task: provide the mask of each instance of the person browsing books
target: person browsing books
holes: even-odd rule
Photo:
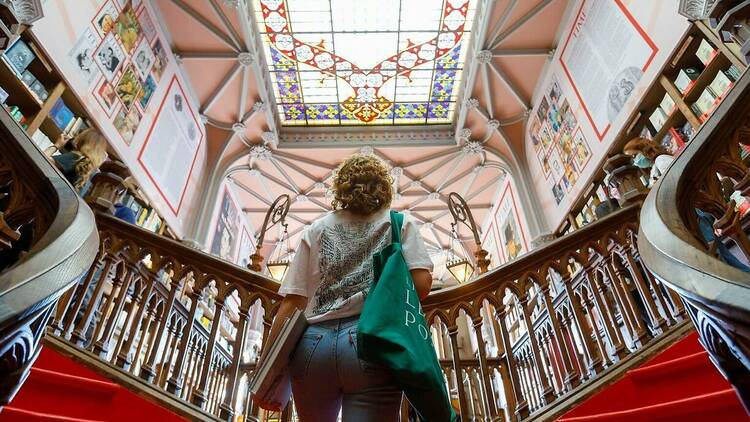
[[[50,156],[55,165],[62,173],[65,178],[73,185],[76,190],[80,192],[89,180],[107,158],[107,142],[103,135],[93,128],[90,128],[83,131],[69,142],[63,135],[56,145],[60,148],[60,154]]]
[[[295,405],[301,422],[335,422],[340,412],[343,422],[395,422],[398,418],[402,394],[401,389],[388,369],[360,360],[356,350],[358,321],[367,294],[374,281],[373,255],[391,243],[390,205],[393,193],[391,176],[386,164],[375,156],[356,154],[345,160],[338,169],[333,182],[333,211],[313,222],[303,234],[297,251],[279,291],[284,298],[274,321],[261,361],[277,337],[284,321],[298,309],[305,311],[309,325],[299,342],[290,362],[290,374]],[[420,300],[428,295],[432,284],[432,262],[420,235],[418,225],[406,214],[401,233],[403,254]],[[279,407],[277,403],[259,403],[264,409]]]

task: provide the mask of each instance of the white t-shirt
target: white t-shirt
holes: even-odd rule
[[[281,295],[294,294],[309,298],[305,314],[310,323],[358,315],[361,311],[367,293],[373,281],[373,255],[391,243],[390,210],[385,209],[368,216],[359,216],[342,209],[329,213],[315,221],[303,234],[297,251],[279,291]],[[403,254],[409,270],[421,268],[432,271],[433,265],[419,232],[419,226],[405,213],[401,234]]]

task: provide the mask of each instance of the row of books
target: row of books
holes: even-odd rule
[[[716,106],[726,94],[736,80],[739,72],[734,72],[735,67],[733,65],[725,71],[719,71],[716,76],[708,86],[703,91],[696,101],[691,105],[691,109],[700,118],[701,122],[705,121]]]
[[[131,209],[136,214],[136,225],[137,225],[153,232],[158,232],[164,223],[161,218],[153,208],[142,205],[140,201],[136,199],[136,197],[130,193],[126,193],[122,200],[122,205]]]

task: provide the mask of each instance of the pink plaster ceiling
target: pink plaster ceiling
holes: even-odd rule
[[[242,155],[232,166],[243,168],[232,173],[236,191],[249,220],[256,229],[260,226],[266,209],[276,196],[285,193],[293,197],[289,231],[295,235],[292,244],[303,227],[328,209],[330,200],[326,196],[332,170],[347,155],[359,151],[360,147],[332,148],[277,148],[267,159],[249,159],[248,146],[262,144],[261,135],[270,127],[263,112],[251,113],[260,97],[252,67],[240,67],[238,57],[247,50],[248,38],[240,24],[243,14],[233,3],[245,4],[246,0],[236,2],[221,0],[155,0],[172,41],[172,49],[181,59],[184,70],[200,103],[201,112],[208,119],[209,162],[218,162],[227,157]],[[470,141],[484,142],[494,151],[499,151],[509,162],[512,148],[521,151],[523,140],[523,118],[552,50],[556,47],[558,29],[572,0],[494,0],[483,47],[493,55],[488,62],[478,64],[470,96],[478,101],[478,106],[469,109],[464,126],[471,130]],[[399,147],[375,148],[374,152],[404,171],[398,181],[397,208],[410,209],[413,215],[424,222],[423,234],[436,255],[449,245],[450,215],[445,204],[448,192],[457,191],[466,197],[478,222],[485,222],[504,173],[498,168],[501,159],[488,149],[479,154],[457,146],[431,147],[403,146]],[[276,232],[267,234],[266,241],[273,243],[278,239]],[[488,120],[497,120],[501,126],[497,129],[488,126]],[[447,275],[437,272],[437,278],[447,279]],[[462,231],[462,238],[470,234]]]

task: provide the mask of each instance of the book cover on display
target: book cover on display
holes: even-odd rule
[[[718,52],[713,47],[706,39],[702,39],[702,40],[695,54],[704,65],[706,65],[711,62]]]
[[[731,87],[733,82],[723,71],[719,71],[716,76],[709,85],[710,89],[717,98],[722,98],[727,92]]]
[[[62,99],[58,99],[50,111],[49,116],[53,121],[61,130],[65,130],[74,118],[74,114],[72,112],[65,104]]]
[[[23,73],[34,59],[36,57],[30,48],[20,37],[12,46],[5,51],[4,55],[9,63],[20,76]]]
[[[671,115],[674,110],[676,107],[676,105],[674,101],[671,96],[667,93],[666,92],[659,106],[667,116]]]
[[[667,116],[661,108],[657,107],[653,113],[649,116],[649,120],[657,132],[662,128],[667,119]]]
[[[693,68],[686,68],[680,70],[677,77],[674,82],[675,87],[683,94],[690,90],[694,84],[696,79],[700,76],[700,70]]]

